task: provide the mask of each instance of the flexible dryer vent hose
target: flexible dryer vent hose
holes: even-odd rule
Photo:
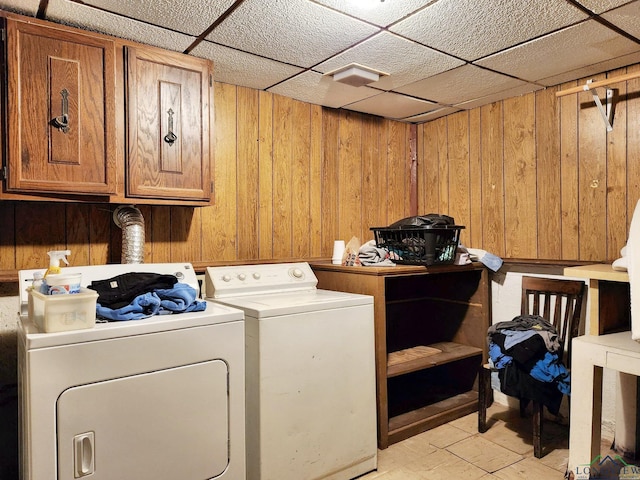
[[[122,249],[121,264],[131,264],[144,263],[144,248],[145,236],[144,219],[142,213],[134,206],[118,206],[113,214],[113,218],[116,225],[122,229]]]

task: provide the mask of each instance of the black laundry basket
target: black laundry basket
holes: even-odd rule
[[[450,264],[454,263],[457,248],[459,244],[460,233],[464,226],[454,225],[427,225],[423,226],[406,226],[402,228],[382,227],[374,227],[370,228],[374,233],[377,247],[387,250],[390,254],[393,261],[400,264],[425,265]]]

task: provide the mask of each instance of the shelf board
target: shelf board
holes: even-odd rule
[[[482,303],[478,302],[472,302],[469,300],[458,300],[427,296],[420,296],[422,297],[417,297],[394,299],[387,299],[385,304],[390,305],[398,304],[400,305],[410,303],[417,303],[426,301],[437,302],[452,304],[458,304],[468,306],[479,307],[483,307]]]
[[[477,355],[482,356],[482,349],[470,346],[452,342],[441,342],[423,346],[419,346],[395,352],[388,353],[387,370],[387,377],[392,377],[409,373],[416,371],[441,365]]]
[[[467,414],[477,411],[478,405],[478,393],[474,389],[451,397],[436,403],[393,417],[389,418],[389,444],[395,443],[458,418]]]

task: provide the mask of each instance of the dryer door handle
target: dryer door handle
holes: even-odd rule
[[[94,449],[94,432],[89,432],[77,435],[73,438],[74,446],[75,479],[94,473],[94,460],[95,456]]]

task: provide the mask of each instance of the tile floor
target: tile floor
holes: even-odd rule
[[[544,424],[543,449],[546,454],[540,460],[533,456],[531,417],[520,418],[518,411],[495,403],[486,411],[490,429],[482,435],[477,432],[477,413],[471,414],[378,451],[378,470],[362,476],[357,480],[448,480],[452,479],[479,480],[524,480],[533,479],[564,480],[568,459],[568,427],[546,420]],[[602,445],[610,443],[605,440]],[[605,445],[604,452],[609,449]]]

